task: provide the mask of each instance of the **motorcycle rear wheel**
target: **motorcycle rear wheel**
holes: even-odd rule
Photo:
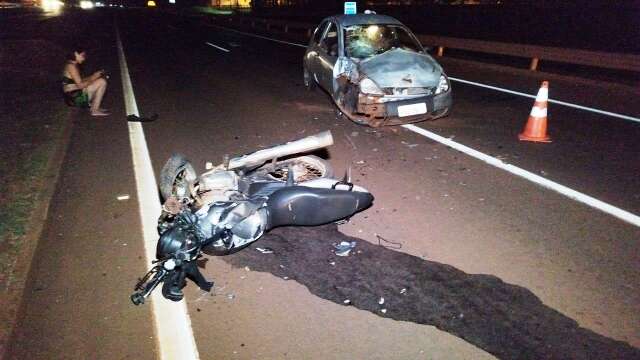
[[[176,153],[169,158],[163,167],[160,173],[160,192],[164,200],[167,200],[169,197],[174,196],[179,199],[190,197],[190,187],[195,181],[197,177],[196,171],[184,155]]]
[[[289,168],[293,169],[295,183],[307,181],[319,178],[334,177],[333,169],[327,161],[314,155],[307,155],[279,161],[274,164],[269,163],[253,171],[247,175],[259,177],[274,181],[286,181],[288,176]]]

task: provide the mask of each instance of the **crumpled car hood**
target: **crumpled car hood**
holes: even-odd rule
[[[375,82],[380,88],[395,87],[437,87],[442,68],[431,56],[402,49],[393,49],[381,54],[367,59],[359,63],[359,70],[361,75],[364,75]]]

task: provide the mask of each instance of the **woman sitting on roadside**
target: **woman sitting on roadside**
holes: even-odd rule
[[[107,87],[107,82],[104,76],[104,71],[100,70],[85,78],[81,76],[79,67],[86,59],[86,52],[81,49],[77,49],[70,54],[65,65],[63,73],[63,90],[65,101],[69,106],[84,107],[90,107],[90,112],[92,116],[106,116],[110,114],[104,109],[100,108],[103,97]]]

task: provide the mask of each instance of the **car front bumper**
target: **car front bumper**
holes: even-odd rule
[[[361,94],[358,99],[357,110],[353,113],[347,115],[354,120],[360,123],[366,123],[374,127],[389,125],[395,125],[413,123],[423,121],[436,119],[448,115],[452,106],[452,91],[441,94],[418,97],[414,97],[407,99],[396,99],[385,101],[384,97],[372,97]],[[426,104],[426,112],[414,115],[402,116],[399,113],[399,108],[409,106],[421,105]]]

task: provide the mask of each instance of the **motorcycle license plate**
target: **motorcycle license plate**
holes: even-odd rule
[[[426,103],[419,103],[415,104],[398,106],[398,113],[399,117],[403,117],[415,115],[423,114],[427,113],[427,108]]]

